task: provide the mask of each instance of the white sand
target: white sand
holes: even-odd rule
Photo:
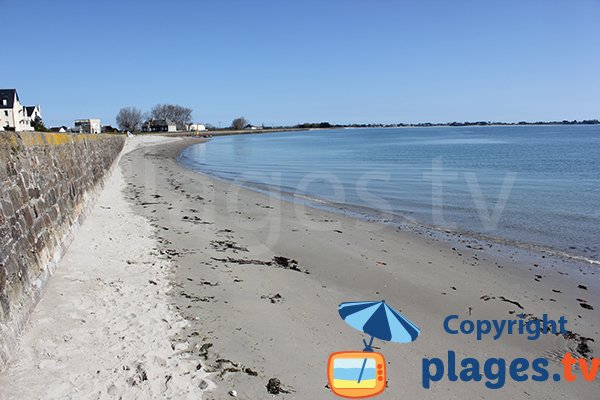
[[[171,269],[170,261],[158,254],[152,228],[146,219],[134,214],[122,193],[124,182],[120,168],[116,168],[93,210],[78,232],[74,241],[48,285],[43,298],[33,313],[14,357],[0,377],[0,399],[126,399],[155,398],[200,399],[203,391],[214,387],[203,371],[196,371],[197,363],[188,358],[187,343],[172,344],[171,340],[187,323],[169,303],[168,293],[171,288],[168,279]],[[124,153],[143,145],[177,139],[143,137],[128,140]]]

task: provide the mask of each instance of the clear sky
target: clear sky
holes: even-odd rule
[[[0,88],[16,88],[24,104],[41,104],[46,125],[72,125],[75,118],[101,118],[104,124],[112,124],[120,107],[135,106],[147,112],[156,103],[176,103],[193,108],[194,121],[228,126],[233,118],[242,115],[255,124],[289,124],[326,121],[334,123],[373,122],[439,122],[473,120],[550,120],[600,118],[600,0],[397,1],[387,0],[236,0],[190,1],[178,0],[80,0],[74,1],[0,0],[0,27],[3,36],[0,67]]]

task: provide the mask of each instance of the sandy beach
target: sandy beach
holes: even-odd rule
[[[126,186],[121,168],[115,168],[92,211],[75,235],[75,239],[46,287],[44,295],[32,314],[13,359],[0,375],[0,399],[130,399],[151,398],[199,399],[203,391],[214,386],[205,372],[196,370],[197,362],[181,352],[187,346],[172,339],[188,322],[176,311],[168,294],[172,290],[170,278],[172,264],[157,246],[153,229],[145,218],[136,215],[122,193]],[[176,140],[162,137],[144,137],[127,143],[124,154],[140,146]]]
[[[138,213],[151,220],[162,250],[169,254],[175,266],[172,299],[183,316],[191,322],[176,340],[189,342],[193,354],[218,387],[204,396],[208,399],[223,399],[233,389],[239,398],[252,399],[269,397],[266,387],[270,379],[277,378],[286,392],[278,395],[284,399],[330,398],[325,371],[328,354],[342,350],[361,350],[361,334],[345,324],[338,316],[337,307],[343,301],[386,300],[419,325],[423,333],[413,344],[375,343],[388,360],[388,388],[381,398],[554,398],[587,398],[599,388],[597,382],[507,382],[501,391],[486,389],[481,382],[460,383],[443,380],[425,391],[422,386],[421,362],[423,357],[446,357],[448,350],[454,350],[458,357],[534,358],[544,356],[551,358],[550,372],[563,371],[558,359],[565,352],[597,354],[599,283],[592,265],[575,265],[545,255],[525,254],[463,238],[444,241],[378,224],[366,222],[282,201],[184,169],[174,161],[181,150],[194,141],[185,140],[138,150],[123,157],[122,166],[128,185],[126,195]],[[538,318],[547,313],[552,318],[566,317],[571,338],[548,335],[532,342],[517,334],[494,341],[488,338],[478,342],[472,335],[449,335],[442,330],[443,319],[452,313],[468,319],[513,319],[519,313]],[[592,308],[583,308],[581,299]]]
[[[49,285],[22,338],[20,355],[0,377],[0,399],[59,398],[147,398],[260,399],[335,399],[327,386],[326,365],[330,352],[362,349],[361,339],[368,338],[347,325],[338,315],[337,306],[344,301],[384,300],[422,328],[420,337],[411,344],[373,343],[386,356],[388,387],[379,399],[437,399],[592,399],[600,388],[599,382],[584,382],[578,369],[576,382],[514,382],[508,378],[502,390],[487,389],[482,382],[451,382],[445,378],[425,390],[422,385],[422,358],[438,357],[445,360],[450,349],[458,358],[549,358],[549,373],[562,372],[561,357],[567,351],[586,358],[599,355],[600,286],[595,267],[539,254],[525,254],[516,250],[461,237],[451,237],[445,240],[287,202],[185,169],[175,161],[180,151],[200,139],[146,137],[130,138],[118,168]],[[449,335],[441,327],[445,316],[456,314],[461,319],[515,319],[521,312],[526,318],[565,317],[570,335],[543,335],[533,342],[519,335],[477,341],[473,335]]]

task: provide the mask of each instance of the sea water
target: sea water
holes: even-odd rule
[[[407,221],[432,227],[483,235],[490,238],[539,246],[590,260],[600,260],[600,125],[547,125],[539,126],[439,127],[318,130],[218,137],[186,149],[179,159],[187,167],[247,186],[275,189],[293,198],[309,200],[316,204],[355,207],[364,215],[388,215],[388,220]]]

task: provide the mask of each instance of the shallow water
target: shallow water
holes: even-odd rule
[[[589,259],[600,260],[600,126],[559,126],[438,127],[432,128],[356,129],[292,132],[218,137],[186,149],[179,159],[187,167],[242,184],[274,188],[299,198],[360,207],[361,212],[375,216],[385,213],[398,221],[412,221],[430,226],[482,234],[489,237],[545,247]]]

